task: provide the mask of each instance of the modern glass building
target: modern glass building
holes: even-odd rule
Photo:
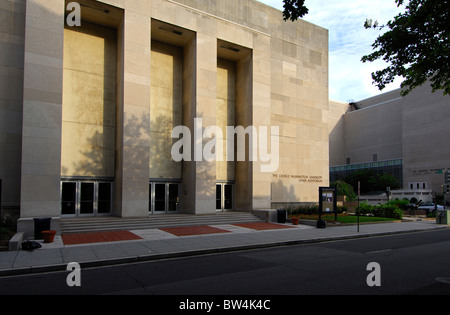
[[[383,174],[388,174],[394,176],[402,186],[403,184],[403,163],[402,159],[394,159],[396,160],[391,160],[375,162],[355,164],[351,164],[343,166],[338,166],[330,167],[330,183],[340,179],[344,179],[353,174],[359,171],[368,171],[373,172],[374,175]],[[398,187],[401,189],[402,187]]]
[[[446,145],[450,129],[448,122],[450,116],[449,97],[439,91],[432,93],[430,86],[426,84],[414,90],[407,96],[401,96],[401,90],[396,90],[379,95],[350,105],[345,103],[330,101],[330,181],[335,180],[359,170],[372,170],[376,173],[386,173],[395,176],[401,184],[401,189],[411,191],[404,193],[413,198],[413,191],[419,191],[424,190],[434,194],[442,193],[442,186],[445,182],[445,171],[450,169],[450,147]]]

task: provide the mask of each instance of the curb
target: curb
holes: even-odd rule
[[[422,232],[429,232],[439,230],[450,229],[449,225],[430,229],[421,229],[387,232],[379,232],[364,234],[356,234],[339,236],[286,241],[247,245],[241,245],[218,248],[210,248],[190,251],[167,253],[163,254],[145,255],[90,261],[83,262],[79,263],[81,268],[93,268],[126,264],[139,263],[170,259],[191,257],[214,254],[228,253],[241,251],[299,245],[314,244],[335,241],[358,239],[394,235],[419,233]],[[0,277],[27,275],[31,275],[43,273],[67,271],[67,264],[57,264],[46,266],[32,266],[24,268],[10,269],[0,270]]]

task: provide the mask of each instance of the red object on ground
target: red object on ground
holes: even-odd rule
[[[97,232],[87,233],[69,234],[65,234],[61,236],[64,244],[67,245],[73,245],[84,244],[99,243],[119,241],[140,240],[142,238],[128,231],[112,231],[110,232]]]
[[[164,228],[160,228],[160,230],[164,231],[177,236],[189,236],[200,235],[211,234],[226,233],[230,233],[230,231],[220,229],[209,226],[193,226],[191,227],[182,227]]]
[[[262,223],[254,222],[256,223],[251,223],[233,224],[233,225],[251,229],[261,231],[266,230],[285,229],[290,229],[294,227],[284,225],[269,223]]]
[[[57,232],[58,231],[50,230],[48,231],[42,231],[41,233],[43,237],[44,241],[44,243],[52,243],[54,240],[55,236]]]

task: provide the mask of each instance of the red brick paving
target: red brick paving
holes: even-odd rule
[[[142,239],[142,238],[128,231],[113,231],[109,232],[95,232],[89,233],[69,234],[65,234],[61,236],[64,244],[66,245],[70,245],[87,244],[108,242],[121,241],[138,240]]]
[[[277,224],[267,223],[260,223],[257,222],[253,223],[249,223],[233,224],[233,225],[251,229],[260,231],[267,230],[283,229],[287,229],[294,228],[289,226]]]
[[[87,244],[119,241],[140,240],[142,238],[128,231],[113,231],[109,232],[96,232],[72,234],[65,234],[61,236],[64,244],[69,245]],[[159,228],[161,230],[176,236],[182,237],[183,236],[189,236],[213,234],[226,233],[231,233],[231,231],[221,229],[209,226],[192,226],[190,227]],[[285,229],[294,228],[289,226],[269,223],[243,223],[241,224],[233,224],[233,225],[260,231],[266,230]]]
[[[176,236],[187,236],[202,235],[211,234],[226,233],[230,233],[230,231],[220,229],[209,226],[193,226],[191,227],[182,227],[164,228],[160,228],[160,230],[167,232]]]

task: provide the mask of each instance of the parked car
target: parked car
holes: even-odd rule
[[[428,202],[430,203],[423,203],[419,205],[418,210],[426,210],[427,212],[427,214],[431,212],[433,212],[433,214],[436,209],[439,210],[444,210],[444,206],[440,205],[436,205],[435,203]]]

